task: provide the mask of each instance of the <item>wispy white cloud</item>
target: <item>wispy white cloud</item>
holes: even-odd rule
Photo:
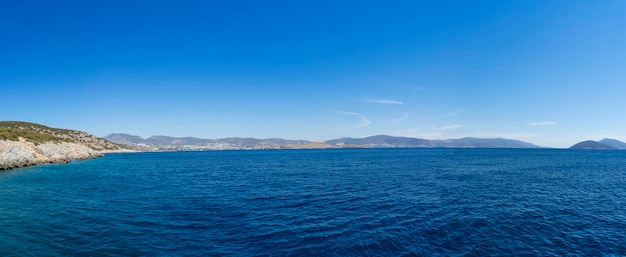
[[[495,132],[463,133],[454,133],[450,131],[421,131],[418,129],[414,129],[410,130],[405,130],[399,131],[394,133],[394,135],[401,136],[421,138],[428,139],[437,139],[441,140],[452,139],[456,139],[465,137],[486,138],[502,138],[522,140],[524,141],[531,142],[536,139],[537,135],[531,133],[519,132],[513,132],[507,133]]]
[[[453,139],[466,137],[487,138],[501,138],[514,139],[532,142],[538,138],[536,134],[524,132],[509,132],[485,131],[481,127],[480,131],[470,130],[469,131],[455,130],[456,128],[477,126],[485,124],[452,124],[454,125],[449,125],[437,127],[430,127],[430,129],[421,129],[417,128],[413,129],[408,129],[397,131],[392,134],[399,136],[413,137],[429,139],[441,139],[439,140]]]
[[[411,113],[407,112],[405,114],[400,117],[396,118],[397,119],[392,120],[392,123],[396,123],[402,121],[406,119],[411,115],[409,114]]]
[[[458,124],[453,124],[451,125],[447,125],[439,127],[439,130],[451,130],[463,127],[465,126]]]
[[[473,124],[454,124],[439,126],[431,126],[431,130],[446,131],[453,130],[461,128],[472,127],[480,126],[484,126],[487,124],[479,123],[475,123]]]
[[[454,117],[460,115],[463,111],[463,109],[457,109],[449,113],[442,116],[440,117],[443,118]]]
[[[552,126],[558,124],[558,122],[550,121],[545,121],[541,122],[530,122],[529,124],[532,126]]]
[[[537,135],[532,133],[522,132],[481,132],[479,133],[471,133],[463,135],[465,137],[487,138],[500,138],[513,139],[526,141],[530,141],[537,137]]]
[[[398,136],[429,139],[443,139],[445,138],[445,134],[441,132],[425,132],[421,131],[418,129],[406,129],[408,130],[403,130],[392,133],[393,135]]]
[[[370,99],[365,101],[367,102],[381,104],[391,104],[400,105],[404,104],[404,102],[395,100],[383,99]]]
[[[352,130],[366,127],[370,125],[372,123],[368,119],[357,113],[352,112],[338,111],[333,111],[336,113],[352,116],[359,118],[359,123],[355,125],[343,128],[340,130]]]
[[[419,86],[413,86],[415,87],[410,87],[409,89],[414,91],[418,91],[425,90],[426,88]]]

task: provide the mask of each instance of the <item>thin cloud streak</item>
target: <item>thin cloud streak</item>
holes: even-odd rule
[[[405,102],[395,100],[383,99],[369,99],[371,100],[366,100],[367,102],[381,104],[388,104],[403,105],[404,103]]]
[[[410,116],[410,113],[408,112],[407,111],[404,115],[393,120],[392,119],[392,123],[397,123],[406,119]]]
[[[433,130],[440,131],[446,131],[469,127],[482,126],[486,124],[478,123],[474,123],[476,124],[454,124],[439,126],[431,126],[432,131]]]
[[[357,113],[341,111],[333,111],[336,113],[352,116],[356,117],[360,119],[359,123],[355,125],[340,129],[341,130],[351,130],[363,128],[369,126],[371,123],[368,119],[364,117]]]
[[[484,138],[502,138],[520,140],[526,141],[530,141],[537,137],[537,135],[532,133],[522,132],[482,132],[478,133],[469,133],[463,136],[469,137]]]
[[[537,138],[536,134],[524,132],[508,132],[504,133],[500,132],[478,132],[460,133],[456,133],[452,131],[438,130],[424,131],[420,131],[420,129],[408,129],[395,132],[394,135],[401,136],[419,138],[434,140],[438,140],[457,139],[466,137],[483,138],[502,138],[520,140],[530,142]],[[436,128],[430,128],[433,129],[438,129]]]
[[[463,125],[455,124],[451,124],[453,125],[446,125],[439,128],[441,130],[451,130],[463,127]]]
[[[452,112],[447,114],[446,114],[440,117],[443,118],[454,117],[460,115],[463,111],[463,109],[457,109]]]
[[[542,122],[530,122],[529,124],[532,126],[552,126],[558,124],[558,122],[550,121],[546,121]]]
[[[421,130],[416,128],[414,129],[406,129],[394,132],[392,135],[397,136],[416,138],[431,139],[442,139],[445,133],[441,132],[427,132],[419,131]]]

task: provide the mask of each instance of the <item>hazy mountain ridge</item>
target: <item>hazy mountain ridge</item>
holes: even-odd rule
[[[119,133],[115,133],[109,135],[104,138],[129,147],[133,149],[153,151],[164,150],[223,150],[246,149],[264,149],[297,148],[314,142],[303,140],[289,140],[278,138],[263,139],[234,137],[215,139],[204,139],[192,137],[174,137],[158,135],[144,139],[138,136],[134,135]]]
[[[540,146],[517,140],[498,138],[475,138],[467,137],[459,139],[433,140],[404,137],[397,137],[382,135],[377,135],[364,138],[344,138],[326,141],[329,143],[334,144],[365,145],[369,145],[373,147],[421,147],[444,148],[540,148]]]
[[[568,149],[598,149],[611,150],[615,150],[619,149],[619,148],[602,143],[595,141],[591,140],[587,140],[575,144]],[[615,140],[615,141],[620,142],[622,141],[619,141]],[[612,142],[610,143],[614,143],[616,142]]]
[[[516,140],[497,138],[472,138],[468,137],[459,139],[437,140],[433,140],[405,137],[399,137],[384,135],[377,135],[364,138],[353,138],[347,137],[320,142],[315,142],[304,140],[289,140],[278,138],[264,139],[235,137],[218,139],[204,139],[189,137],[182,137],[182,138],[163,136],[154,136],[146,139],[133,135],[116,133],[105,137],[105,138],[117,143],[124,144],[134,149],[143,150],[214,150],[241,149],[274,149],[297,148],[405,148],[539,148],[541,147],[527,142]]]
[[[623,142],[615,139],[605,138],[599,141],[598,142],[605,145],[617,148],[618,149],[626,149],[626,143]]]
[[[167,136],[156,135],[158,136],[153,136],[146,139],[144,143],[154,145],[175,145],[179,146],[186,145],[196,145],[210,143],[215,141],[208,139],[203,139],[191,137],[184,137],[180,138]]]
[[[363,138],[355,138],[347,137],[325,141],[330,144],[360,145],[362,146],[369,145],[367,146],[386,147],[433,147],[432,140],[428,140],[416,138],[404,137],[397,137],[385,135],[377,135]]]
[[[478,138],[464,137],[466,138],[446,140],[446,147],[464,147],[487,148],[543,148],[540,146],[534,145],[534,144],[518,140],[499,138]]]
[[[113,133],[114,134],[109,134],[106,138],[107,140],[118,143],[119,144],[139,144],[146,143],[146,140],[138,136],[131,135],[127,134],[123,134]]]

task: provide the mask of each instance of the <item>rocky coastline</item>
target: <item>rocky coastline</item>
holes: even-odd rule
[[[49,142],[37,145],[33,143],[22,140],[16,141],[0,140],[0,170],[4,170],[28,166],[47,163],[66,163],[75,160],[79,160],[95,158],[103,156],[103,153],[92,149],[82,144],[63,142],[59,143]]]
[[[0,170],[4,170],[46,163],[65,163],[75,160],[91,159],[103,156],[104,153],[121,152],[126,152],[131,151],[126,148],[106,140],[81,131],[53,128],[34,123],[18,121],[0,121]]]

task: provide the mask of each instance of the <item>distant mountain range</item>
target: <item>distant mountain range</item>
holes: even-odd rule
[[[310,141],[302,140],[287,140],[278,138],[274,139],[241,138],[236,137],[217,139],[205,139],[190,137],[153,136],[146,139],[133,135],[118,133],[107,135],[105,138],[113,142],[131,147],[138,150],[217,150],[240,149],[264,149],[281,148],[281,146],[304,145],[311,143]]]
[[[343,138],[331,140],[324,142],[313,142],[305,140],[288,140],[277,138],[268,139],[242,138],[237,137],[217,139],[204,139],[188,137],[153,136],[146,139],[133,135],[116,133],[106,136],[105,139],[139,150],[216,150],[239,149],[275,149],[298,148],[540,148],[539,146],[529,143],[517,140],[497,138],[468,138],[441,140],[430,140],[417,138],[403,137],[397,137],[385,135],[379,135],[362,138]]]
[[[622,150],[626,149],[626,143],[622,142],[618,140],[605,138],[599,141],[588,140],[580,142],[570,147],[570,149],[601,149],[614,150],[618,149]]]
[[[343,138],[326,141],[327,143],[335,145],[353,145],[377,147],[419,147],[442,148],[540,148],[539,146],[529,143],[517,140],[497,138],[472,138],[468,137],[459,139],[437,140],[432,140],[404,137],[398,137],[383,135],[377,135],[364,138]]]
[[[605,145],[617,148],[618,149],[626,149],[626,143],[623,142],[618,140],[605,138],[599,141],[598,142]]]

